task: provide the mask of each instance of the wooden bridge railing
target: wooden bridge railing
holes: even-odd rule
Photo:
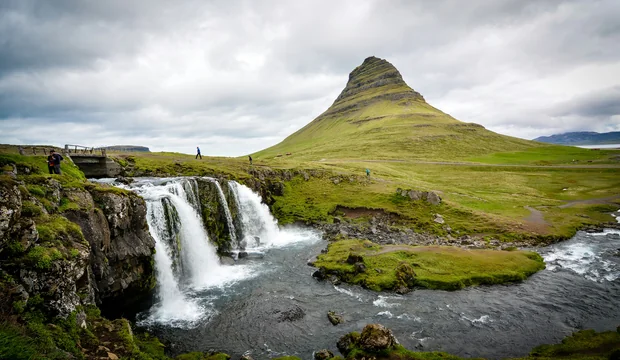
[[[73,154],[87,154],[96,155],[107,156],[105,148],[89,147],[78,145],[76,145],[66,144],[64,150],[65,153],[70,155]]]

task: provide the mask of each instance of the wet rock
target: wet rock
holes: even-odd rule
[[[250,356],[252,355],[246,354],[245,354],[241,356],[239,360],[255,360]]]
[[[293,322],[302,319],[305,315],[305,311],[300,307],[296,305],[293,305],[292,307],[288,309],[283,311],[277,310],[274,312],[278,313],[278,322]]]
[[[238,254],[238,258],[240,259],[247,258],[248,256],[248,252],[244,251],[240,251]]]
[[[316,279],[321,281],[327,279],[327,275],[328,276],[324,268],[319,268],[319,269],[315,271],[312,275],[312,277],[316,278]]]
[[[390,329],[378,324],[370,324],[365,326],[360,336],[358,343],[360,348],[365,351],[372,352],[377,352],[391,348],[399,343],[392,333]]]
[[[355,348],[360,336],[358,333],[350,333],[341,337],[337,342],[337,347],[341,354],[345,357]]]
[[[344,322],[344,319],[342,315],[338,314],[333,311],[329,311],[327,314],[328,320],[335,326],[339,324]]]
[[[334,285],[340,285],[341,283],[341,281],[339,277],[335,275],[330,275],[329,277],[329,281]]]
[[[330,351],[326,349],[322,349],[324,350],[320,350],[314,353],[314,359],[317,360],[326,360],[334,358],[334,354]]]
[[[132,178],[126,178],[121,176],[121,177],[116,178],[116,182],[126,185],[129,185],[134,182],[134,179]]]
[[[366,267],[364,263],[360,262],[356,263],[355,262],[354,269],[357,274],[358,273],[362,273],[366,271]]]

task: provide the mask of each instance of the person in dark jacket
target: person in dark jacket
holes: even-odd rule
[[[250,165],[252,165],[252,160],[253,160],[251,156],[250,155],[248,156]]]
[[[63,157],[59,154],[57,154],[54,149],[50,150],[50,154],[47,159],[49,173],[52,174],[61,174],[60,164],[63,159]]]
[[[197,154],[195,158],[197,159],[199,156],[201,160],[202,158],[200,149],[197,145]]]

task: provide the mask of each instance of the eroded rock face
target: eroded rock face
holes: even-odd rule
[[[0,261],[0,273],[10,275],[12,293],[7,295],[10,302],[23,301],[36,297],[49,316],[66,316],[81,306],[92,304],[121,308],[128,308],[132,303],[148,298],[154,283],[153,248],[154,242],[147,228],[145,202],[135,194],[111,191],[103,191],[98,187],[64,189],[60,183],[53,179],[35,180],[40,193],[30,194],[23,182],[2,178],[0,182]],[[30,173],[20,172],[24,176]]]
[[[8,180],[0,182],[0,251],[5,244],[9,241],[9,236],[13,231],[13,226],[15,225],[21,214],[22,200],[20,192],[17,184],[11,180]]]
[[[143,300],[148,295],[155,285],[155,280],[153,256],[155,243],[148,230],[146,219],[146,205],[143,199],[133,193],[121,194],[91,190],[95,203],[100,207],[81,215],[75,219],[82,229],[93,250],[92,265],[98,291],[98,301],[105,313],[107,308],[130,307]]]

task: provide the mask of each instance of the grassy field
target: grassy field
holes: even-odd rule
[[[525,280],[529,276],[545,268],[542,258],[535,252],[517,251],[472,250],[444,246],[419,246],[393,245],[379,246],[369,241],[353,240],[342,240],[329,244],[327,253],[319,255],[313,266],[326,270],[327,274],[336,273],[344,281],[354,284],[358,284],[375,291],[388,290],[395,290],[401,287],[409,288],[420,287],[432,289],[457,290],[467,286],[495,284]],[[366,270],[361,272],[357,270],[355,263],[365,264]]]

